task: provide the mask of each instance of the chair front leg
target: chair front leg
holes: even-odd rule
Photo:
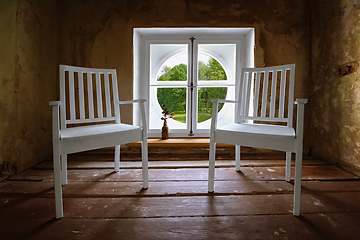
[[[146,100],[143,99],[139,102],[141,102],[140,107],[140,112],[142,128],[142,139],[141,143],[142,159],[142,175],[143,185],[143,189],[148,189],[148,156],[147,129],[147,121],[145,113],[145,104]]]
[[[120,165],[120,145],[116,145],[115,148],[114,164],[114,171],[117,172],[119,171]]]
[[[217,99],[212,99],[213,104],[212,113],[212,117],[210,131],[210,137],[209,156],[209,166],[208,185],[208,192],[214,192],[214,184],[215,166],[215,159],[216,149],[215,134],[215,130],[217,126],[217,122],[218,104],[219,100]]]
[[[143,189],[148,189],[148,151],[147,138],[144,138],[141,143],[142,153],[142,175],[143,185]]]
[[[240,145],[236,145],[235,148],[235,163],[236,171],[239,172],[240,170]]]
[[[216,144],[213,139],[210,138],[210,142],[209,157],[209,167],[208,184],[208,192],[210,193],[214,192],[214,183],[215,165],[215,160]]]
[[[62,185],[66,185],[68,183],[67,172],[67,154],[63,154],[62,156],[61,154],[61,169],[62,181]]]
[[[58,219],[63,217],[63,213],[62,192],[61,160],[60,157],[60,135],[59,112],[59,108],[61,104],[59,101],[54,101],[49,103],[52,105],[52,119],[53,147],[53,159],[54,179],[55,201],[56,214],[56,218]],[[67,161],[62,161],[65,162]]]
[[[61,169],[60,158],[59,149],[56,147],[54,147],[53,159],[54,175],[54,181],[55,197],[56,217],[58,219],[63,217],[63,210],[62,195],[61,176]]]
[[[296,143],[296,148],[295,169],[295,174],[294,193],[293,214],[293,215],[298,216],[300,215],[300,211],[301,191],[302,167],[303,147],[303,133],[304,121],[303,123],[304,117],[304,106],[307,102],[307,99],[298,99],[297,98],[296,103],[298,105],[297,110],[297,121],[296,132],[297,136]]]
[[[295,173],[294,192],[294,196],[293,211],[293,215],[298,216],[300,215],[300,211],[301,195],[301,189],[302,169],[302,144],[298,144],[301,145],[297,147],[297,150],[295,164]]]
[[[290,182],[291,176],[291,152],[286,152],[286,166],[285,177],[285,181]]]

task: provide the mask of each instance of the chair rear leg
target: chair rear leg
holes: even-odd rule
[[[68,183],[67,172],[67,154],[63,154],[62,156],[61,154],[61,172],[62,178],[61,176],[62,181],[62,185],[66,185]]]
[[[63,210],[62,195],[61,168],[60,158],[59,149],[54,148],[53,158],[54,176],[55,199],[56,217],[58,219],[63,217]]]
[[[120,165],[120,145],[116,145],[115,148],[114,164],[114,171],[117,172],[119,171]]]
[[[143,189],[147,189],[148,187],[148,147],[147,140],[145,137],[141,143],[142,159],[142,175],[143,185]]]
[[[286,166],[285,177],[285,181],[290,182],[291,176],[291,152],[286,152]]]
[[[301,146],[297,148],[297,150],[295,162],[295,173],[294,192],[294,196],[293,211],[293,215],[298,216],[300,215],[300,211],[301,195],[301,190],[302,170],[302,143]]]
[[[236,145],[235,148],[235,163],[236,171],[239,172],[240,170],[240,145]]]
[[[210,137],[210,141],[209,158],[209,167],[208,184],[208,192],[210,193],[214,192],[214,183],[215,165],[215,159],[216,143]]]

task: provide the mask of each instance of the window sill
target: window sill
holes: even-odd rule
[[[148,141],[148,146],[149,148],[153,147],[160,148],[158,147],[187,148],[197,148],[195,147],[201,148],[205,148],[209,147],[209,143],[210,139],[208,138],[171,138],[164,140],[160,138],[149,138]],[[235,146],[233,145],[221,143],[217,143],[217,147],[225,147],[230,148]],[[136,143],[131,143],[127,144],[127,146],[132,147],[139,147],[141,146],[141,142],[134,142]]]

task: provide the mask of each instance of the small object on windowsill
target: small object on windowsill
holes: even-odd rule
[[[162,139],[168,139],[169,137],[169,129],[167,123],[167,119],[169,118],[173,118],[174,114],[174,112],[170,114],[169,115],[169,111],[165,108],[165,104],[162,105],[163,109],[163,112],[162,110],[163,117],[161,117],[161,121],[162,120],[164,121],[161,134],[162,135]]]
[[[166,122],[164,121],[161,134],[163,140],[166,139],[170,138],[169,137],[169,133],[168,129],[169,130]]]

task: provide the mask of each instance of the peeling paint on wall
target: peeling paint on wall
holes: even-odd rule
[[[47,103],[51,100],[56,100],[57,54],[56,35],[57,31],[56,4],[56,0],[48,1],[37,0],[31,1],[18,0],[14,1],[0,1],[0,43],[1,47],[0,52],[0,84],[0,165],[6,167],[4,171],[10,174],[22,171],[40,161],[50,157],[52,153],[51,134],[51,110]]]
[[[268,66],[293,63],[297,63],[295,98],[306,97],[309,84],[309,67],[310,49],[309,36],[310,32],[309,25],[309,9],[306,1],[269,1],[261,4],[257,2],[233,0],[225,1],[207,1],[203,0],[191,1],[185,0],[173,1],[157,0],[151,1],[139,0],[122,2],[107,0],[97,4],[93,1],[79,3],[72,1],[62,1],[62,7],[59,22],[60,26],[59,47],[61,51],[59,57],[61,63],[92,67],[99,67],[116,68],[118,72],[119,90],[121,99],[132,99],[132,71],[133,63],[132,34],[133,28],[140,27],[255,27],[256,48],[255,55],[255,66]],[[124,122],[132,122],[131,114],[121,114]],[[131,110],[123,109],[125,113],[131,112]]]
[[[345,76],[356,72],[358,70],[359,66],[358,62],[357,61],[354,61],[347,63],[340,66],[339,67],[339,73],[341,76]]]
[[[312,35],[311,33],[312,41],[312,79],[310,89],[311,100],[315,103],[311,109],[312,122],[311,127],[311,140],[314,147],[313,152],[314,156],[319,156],[329,161],[360,170],[360,74],[357,70],[360,57],[360,5],[358,1],[332,0],[321,0],[319,1],[312,1]]]
[[[282,64],[296,63],[295,98],[303,98],[308,96],[310,57],[310,32],[309,1],[298,0],[258,1],[236,0],[221,1],[209,0],[180,0],[176,1],[160,0],[128,0],[124,1],[106,0],[99,1],[47,0],[31,0],[0,1],[0,44],[6,47],[0,60],[0,67],[6,67],[0,78],[1,82],[0,95],[1,99],[0,106],[1,115],[0,136],[0,164],[4,161],[17,164],[19,171],[51,156],[52,151],[51,132],[51,110],[47,103],[52,100],[58,100],[58,64],[67,64],[80,66],[117,69],[120,99],[132,99],[133,69],[133,28],[148,27],[254,27],[256,44],[255,53],[255,66],[270,66]],[[121,109],[124,122],[132,122],[131,107],[126,107]],[[308,145],[309,117],[306,112],[305,139],[305,146]],[[310,100],[306,108],[312,104]]]

